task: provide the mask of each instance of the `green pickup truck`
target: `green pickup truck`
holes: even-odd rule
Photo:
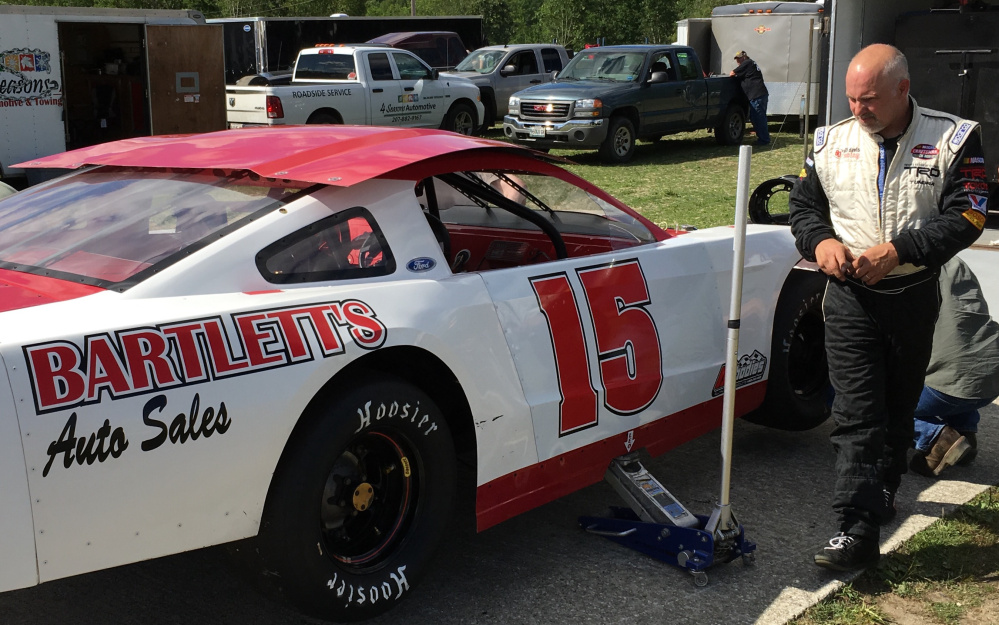
[[[586,49],[577,54],[554,81],[517,92],[509,100],[509,112],[504,118],[503,128],[507,137],[537,149],[599,149],[602,160],[611,163],[626,163],[634,153],[636,139],[654,140],[667,134],[705,128],[713,129],[720,144],[739,144],[742,140],[749,105],[737,81],[728,77],[705,77],[695,51],[689,47],[676,45],[622,45]]]

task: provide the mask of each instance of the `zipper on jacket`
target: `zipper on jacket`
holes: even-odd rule
[[[883,142],[878,142],[879,156],[879,167],[877,183],[878,187],[879,203],[879,242],[884,244],[884,194],[887,165],[886,160],[886,152]]]

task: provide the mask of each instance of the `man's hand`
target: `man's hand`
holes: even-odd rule
[[[854,260],[852,255],[848,248],[836,239],[830,238],[822,241],[815,247],[815,255],[818,266],[825,274],[835,277],[841,281],[845,281],[846,277],[852,273]]]
[[[874,285],[887,275],[891,271],[899,265],[897,252],[892,243],[888,242],[870,248],[852,262],[853,275],[868,285]]]

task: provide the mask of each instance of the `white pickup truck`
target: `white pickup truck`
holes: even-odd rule
[[[389,126],[438,128],[471,135],[479,129],[484,118],[484,109],[477,86],[467,79],[437,72],[409,51],[382,46],[332,45],[301,50],[295,64],[291,84],[278,86],[226,86],[228,127],[304,124],[359,124]]]

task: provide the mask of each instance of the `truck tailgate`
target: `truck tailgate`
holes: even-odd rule
[[[279,120],[268,119],[266,104],[267,96],[272,94],[270,89],[266,87],[226,87],[226,109],[227,121],[231,127],[244,124],[272,124]]]

